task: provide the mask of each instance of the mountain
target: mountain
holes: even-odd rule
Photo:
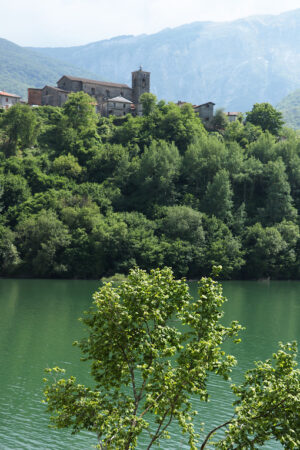
[[[0,39],[0,90],[3,90],[20,95],[27,101],[27,87],[42,87],[47,84],[56,84],[56,81],[60,78],[63,73],[70,73],[76,75],[96,77],[86,70],[80,69],[69,64],[49,57],[19,46],[5,39]]]
[[[174,101],[183,100],[198,104],[211,101],[232,111],[248,111],[255,102],[269,102],[275,105],[290,92],[300,87],[300,9],[275,16],[257,16],[225,23],[197,22],[172,29],[166,29],[156,34],[135,36],[122,36],[81,46],[65,48],[42,48],[30,49],[48,57],[55,58],[78,67],[82,67],[96,74],[98,79],[127,83],[131,83],[131,71],[136,70],[141,64],[145,70],[151,71],[151,91],[161,98]]]
[[[283,113],[283,118],[287,126],[296,129],[300,129],[300,88],[288,95],[284,98],[278,103],[277,108],[279,110]]]

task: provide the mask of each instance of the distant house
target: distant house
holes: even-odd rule
[[[227,112],[226,114],[229,120],[229,122],[235,122],[238,118],[241,113],[239,112]]]
[[[47,86],[41,89],[28,88],[28,103],[31,105],[41,105],[62,106],[67,99],[69,94],[73,92],[85,92],[95,99],[96,110],[102,114],[107,115],[114,114],[118,116],[133,112],[141,115],[141,106],[139,103],[139,99],[142,94],[150,91],[150,72],[143,71],[141,67],[139,70],[132,72],[132,88],[126,84],[94,80],[64,75],[57,81],[57,87]]]
[[[209,102],[199,105],[194,105],[193,107],[195,112],[201,119],[206,127],[210,128],[212,125],[212,123],[214,115],[214,109],[215,103],[211,102]]]
[[[17,103],[19,103],[21,99],[21,97],[15,94],[8,93],[4,91],[0,91],[0,108],[3,109],[7,109],[16,104]]]
[[[209,102],[199,105],[193,105],[193,108],[195,113],[202,121],[207,128],[209,128],[212,126],[212,122],[214,114],[214,109],[215,103],[211,102]],[[180,101],[179,101],[178,100],[177,105],[181,107],[188,102]]]
[[[135,108],[134,104],[129,100],[123,97],[119,96],[112,98],[102,102],[99,106],[101,115],[106,116],[113,115],[118,116],[122,116],[133,112]]]

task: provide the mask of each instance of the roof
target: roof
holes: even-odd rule
[[[199,108],[197,107],[205,106],[211,104],[211,105],[215,105],[215,103],[214,103],[210,101],[203,104],[193,106],[195,105],[192,106],[195,108]]]
[[[56,91],[58,91],[62,93],[68,94],[71,92],[69,91],[68,91],[55,87],[47,85],[41,90],[48,89],[52,89]]]
[[[9,97],[17,98],[21,98],[21,97],[15,94],[8,93],[4,91],[0,91],[0,95],[2,96]]]
[[[126,84],[122,84],[109,82],[94,80],[83,78],[76,77],[65,75],[63,75],[58,81],[57,83],[59,83],[64,77],[69,79],[72,81],[80,81],[86,83],[96,84],[105,86],[112,87],[127,88],[132,89]]]
[[[237,116],[241,113],[238,112],[227,112],[227,116]]]
[[[121,96],[119,96],[112,98],[107,100],[107,101],[112,102],[117,102],[131,104],[133,103],[129,100]]]

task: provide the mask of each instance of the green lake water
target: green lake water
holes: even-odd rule
[[[72,436],[69,431],[48,429],[48,416],[42,403],[43,371],[45,367],[61,366],[67,370],[67,375],[76,375],[80,383],[89,383],[89,364],[80,362],[80,351],[72,346],[72,342],[82,336],[84,331],[78,319],[91,303],[91,296],[100,284],[95,281],[11,280],[0,280],[0,449],[34,449],[38,450],[47,449],[88,449],[97,443],[94,436],[88,433]],[[224,324],[236,319],[247,328],[242,333],[242,343],[238,345],[229,344],[225,349],[237,357],[239,364],[232,377],[235,382],[240,381],[243,372],[252,366],[252,361],[267,358],[277,349],[277,342],[296,340],[300,343],[300,282],[227,282],[223,284],[228,301],[225,305]],[[212,402],[204,404],[193,398],[193,405],[199,411],[197,426],[204,421],[206,431],[232,416],[231,403],[232,399],[228,384],[216,378],[212,378],[209,387]],[[188,449],[185,438],[180,434],[175,424],[170,430],[174,437],[171,442],[163,442],[161,449]],[[263,448],[268,449],[282,448],[277,443],[271,442]],[[191,284],[191,291],[196,293],[196,284]],[[139,448],[145,448],[142,441]]]

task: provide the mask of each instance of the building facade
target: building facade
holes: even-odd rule
[[[14,94],[8,93],[4,91],[0,91],[0,108],[3,109],[8,109],[12,106],[20,102],[21,98],[20,96]]]
[[[62,106],[67,99],[69,94],[75,92],[84,92],[95,98],[96,108],[97,112],[106,115],[113,114],[118,116],[127,114],[129,112],[139,114],[141,113],[141,108],[139,104],[139,99],[142,94],[146,92],[150,92],[150,72],[144,72],[141,67],[139,70],[132,72],[132,87],[125,84],[93,80],[65,75],[60,78],[57,82],[57,87],[47,86],[41,89],[28,88],[28,103],[32,105],[41,105]]]
[[[214,114],[214,109],[215,103],[211,102],[208,102],[197,106],[193,106],[195,112],[200,118],[204,124],[207,128],[211,128],[212,126]]]

